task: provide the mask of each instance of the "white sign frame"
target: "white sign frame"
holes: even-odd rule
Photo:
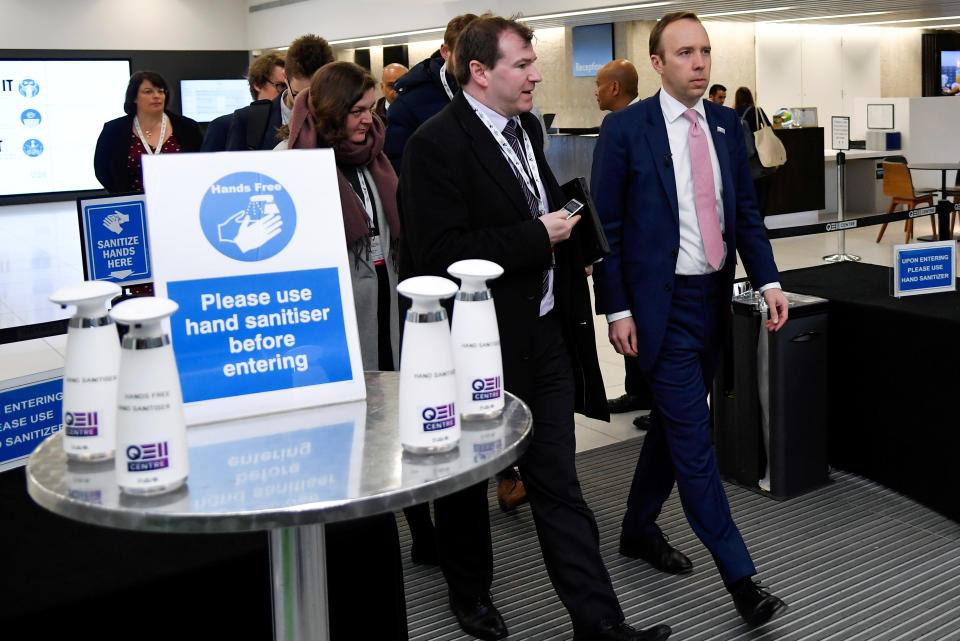
[[[845,151],[850,149],[850,117],[844,116],[831,116],[831,129],[832,149],[840,151]]]
[[[957,241],[953,240],[931,242],[893,245],[893,296],[898,298],[906,296],[929,294],[943,292],[956,291],[957,257]],[[901,288],[900,268],[901,264],[901,254],[910,251],[916,251],[941,248],[948,251],[950,255],[950,265],[949,272],[951,276],[949,286],[942,286],[903,290]]]
[[[238,367],[248,353],[236,353],[229,329],[219,329],[208,339],[197,337],[199,296],[181,297],[181,309],[170,318],[171,342],[179,363],[192,346],[207,339],[216,347],[197,352],[207,357],[227,360],[221,369],[214,368],[179,372],[184,392],[184,414],[188,425],[364,399],[366,394],[347,248],[345,239],[334,155],[331,149],[272,152],[169,154],[144,157],[143,166],[153,258],[155,295],[169,298],[171,284],[177,292],[199,288],[229,287],[230,291],[216,291],[215,296],[243,293],[256,295],[266,282],[311,277],[322,273],[331,288],[339,289],[339,299],[326,299],[336,321],[328,325],[326,313],[315,316],[323,301],[316,299],[302,306],[316,313],[301,328],[285,315],[282,328],[264,330],[264,335],[317,331],[337,333],[337,343],[295,343],[295,350],[307,350],[311,359],[335,349],[342,357],[334,363],[342,377],[329,381],[233,393],[236,389],[257,388],[258,381],[279,380],[282,359],[288,359],[290,343],[251,352],[249,369],[243,373]],[[249,198],[248,213],[259,190],[269,188],[267,177],[281,187],[275,194],[284,233],[257,247],[248,259],[238,234],[233,242],[211,237],[210,213],[224,215],[207,205],[229,195],[230,203]],[[258,175],[258,180],[242,180],[247,193],[225,195],[224,184],[233,189],[237,174]],[[260,377],[253,357],[264,353],[256,364],[276,360],[277,374],[272,365],[268,376]],[[326,374],[328,361],[310,371],[304,355],[305,377],[313,380]],[[207,391],[195,392],[195,382],[229,392],[210,398]],[[256,308],[234,309],[235,318],[247,321]],[[285,210],[284,203],[291,203],[296,212],[295,223]],[[241,221],[242,209],[228,219]],[[215,237],[227,219],[213,228]],[[234,332],[235,339],[243,341],[244,333]],[[269,303],[279,303],[280,291]],[[223,314],[219,301],[213,307]],[[256,221],[270,218],[264,213]]]

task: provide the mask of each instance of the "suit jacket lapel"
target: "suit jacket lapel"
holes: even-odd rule
[[[660,106],[659,92],[646,101],[649,106],[647,113],[648,124],[644,129],[644,134],[648,141],[652,156],[652,161],[657,171],[671,207],[675,220],[679,223],[679,211],[675,177],[672,160],[668,163],[671,153],[663,113]]]
[[[522,189],[522,184],[511,168],[490,132],[479,119],[462,93],[458,92],[454,97],[452,103],[455,114],[464,130],[472,140],[471,149],[477,155],[480,166],[487,172],[502,191],[507,200],[512,203],[518,214],[525,219],[530,218],[530,211]]]

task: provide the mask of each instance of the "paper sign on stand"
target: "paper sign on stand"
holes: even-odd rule
[[[143,159],[156,294],[176,301],[180,307],[170,320],[170,332],[183,392],[187,424],[193,424],[366,398],[350,273],[333,152],[321,149],[290,152],[250,152],[242,154],[178,154],[151,156]]]

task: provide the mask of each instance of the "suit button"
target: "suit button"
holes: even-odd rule
[[[675,258],[678,257],[678,250],[675,250],[671,251],[671,256]]]
[[[536,297],[535,295],[531,294],[526,296],[526,300],[529,301],[533,301]]]
[[[670,283],[666,283],[665,286],[665,291],[669,291],[668,292],[672,290],[672,284]]]
[[[530,360],[530,354],[525,353],[521,355],[521,359],[524,361],[526,361]]]

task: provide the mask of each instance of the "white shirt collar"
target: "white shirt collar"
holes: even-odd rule
[[[492,124],[496,127],[498,131],[503,131],[509,119],[490,108],[471,95],[467,90],[463,90],[462,92],[470,105],[484,113],[490,120]],[[515,124],[519,125],[518,118],[513,117]]]
[[[627,106],[629,106],[638,103],[640,100],[639,94],[638,96],[637,96],[629,102]]]
[[[682,116],[689,108],[684,105],[665,91],[662,87],[659,93],[661,109],[667,122],[671,123]],[[706,121],[705,111],[702,96],[692,108],[696,111],[703,120]]]

